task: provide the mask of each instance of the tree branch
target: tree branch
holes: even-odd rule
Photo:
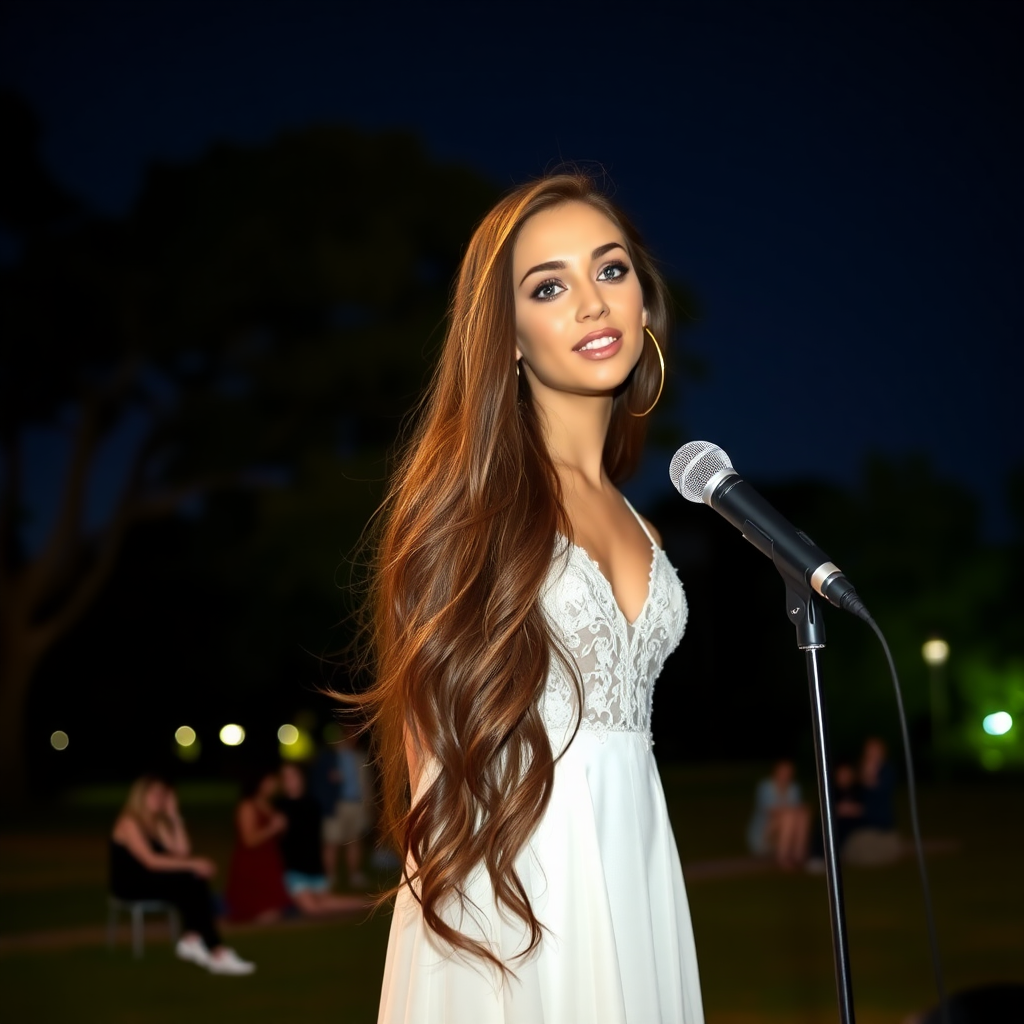
[[[115,512],[102,533],[96,557],[89,569],[75,587],[69,599],[47,621],[31,628],[32,642],[46,650],[79,619],[93,602],[112,572],[131,519],[132,493],[135,484],[133,478],[127,486]]]
[[[0,596],[5,593],[15,566],[15,554],[18,542],[17,532],[22,496],[22,463],[19,439],[15,430],[3,432],[0,444],[6,466],[5,480],[3,490],[0,494]]]
[[[104,531],[95,560],[67,602],[46,622],[32,629],[33,642],[48,648],[78,620],[93,602],[112,572],[128,529],[132,523],[159,518],[172,513],[188,498],[238,481],[241,477],[237,474],[206,477],[154,495],[139,497],[135,491],[141,469],[141,460],[134,469],[117,510]]]
[[[188,483],[150,495],[140,500],[131,513],[131,520],[140,521],[158,518],[173,512],[184,502],[192,497],[241,482],[244,478],[243,473],[219,474],[202,477]]]
[[[122,396],[131,386],[137,374],[138,361],[131,357],[121,365],[105,388],[87,395],[82,401],[82,411],[70,458],[58,516],[41,554],[25,569],[26,598],[33,605],[53,587],[62,566],[69,557],[74,541],[81,536],[81,523],[90,468],[100,439],[100,420],[103,406]]]

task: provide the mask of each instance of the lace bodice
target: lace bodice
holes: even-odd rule
[[[617,604],[610,583],[584,549],[561,538],[541,595],[543,608],[564,650],[575,662],[582,680],[584,701],[581,729],[603,734],[609,731],[641,733],[651,744],[651,718],[654,683],[664,663],[683,635],[688,610],[683,588],[664,551],[651,540],[652,551],[647,600],[635,621],[629,624]],[[540,708],[557,754],[572,734],[577,714],[578,688],[558,658],[553,658]]]

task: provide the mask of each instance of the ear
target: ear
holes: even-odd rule
[[[523,358],[523,353],[517,345],[515,351],[515,362],[518,362]]]
[[[648,325],[649,319],[649,315],[648,310],[645,305],[643,309],[642,320],[642,325],[645,329]]]

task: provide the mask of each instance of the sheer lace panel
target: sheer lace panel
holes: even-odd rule
[[[609,731],[640,732],[650,739],[653,686],[662,666],[683,635],[687,614],[685,594],[673,568],[662,550],[653,543],[647,600],[636,620],[630,624],[617,605],[609,582],[585,550],[562,538],[541,595],[543,609],[565,652],[575,663],[582,681],[584,702],[581,728],[603,734]],[[554,658],[540,706],[556,752],[561,750],[575,725],[578,702],[578,687],[558,658]]]

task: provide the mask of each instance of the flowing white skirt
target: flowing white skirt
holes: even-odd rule
[[[546,929],[539,947],[526,959],[511,959],[526,946],[522,923],[498,912],[486,873],[481,870],[469,880],[468,893],[473,904],[464,915],[453,909],[448,919],[464,932],[483,940],[517,975],[503,982],[495,969],[475,959],[449,952],[424,925],[418,904],[406,888],[397,899],[389,941],[379,1016],[383,1024],[704,1024],[693,934],[680,863],[654,758],[642,733],[608,732],[602,737],[582,729],[557,765],[551,801],[529,845],[516,862],[536,915]]]

